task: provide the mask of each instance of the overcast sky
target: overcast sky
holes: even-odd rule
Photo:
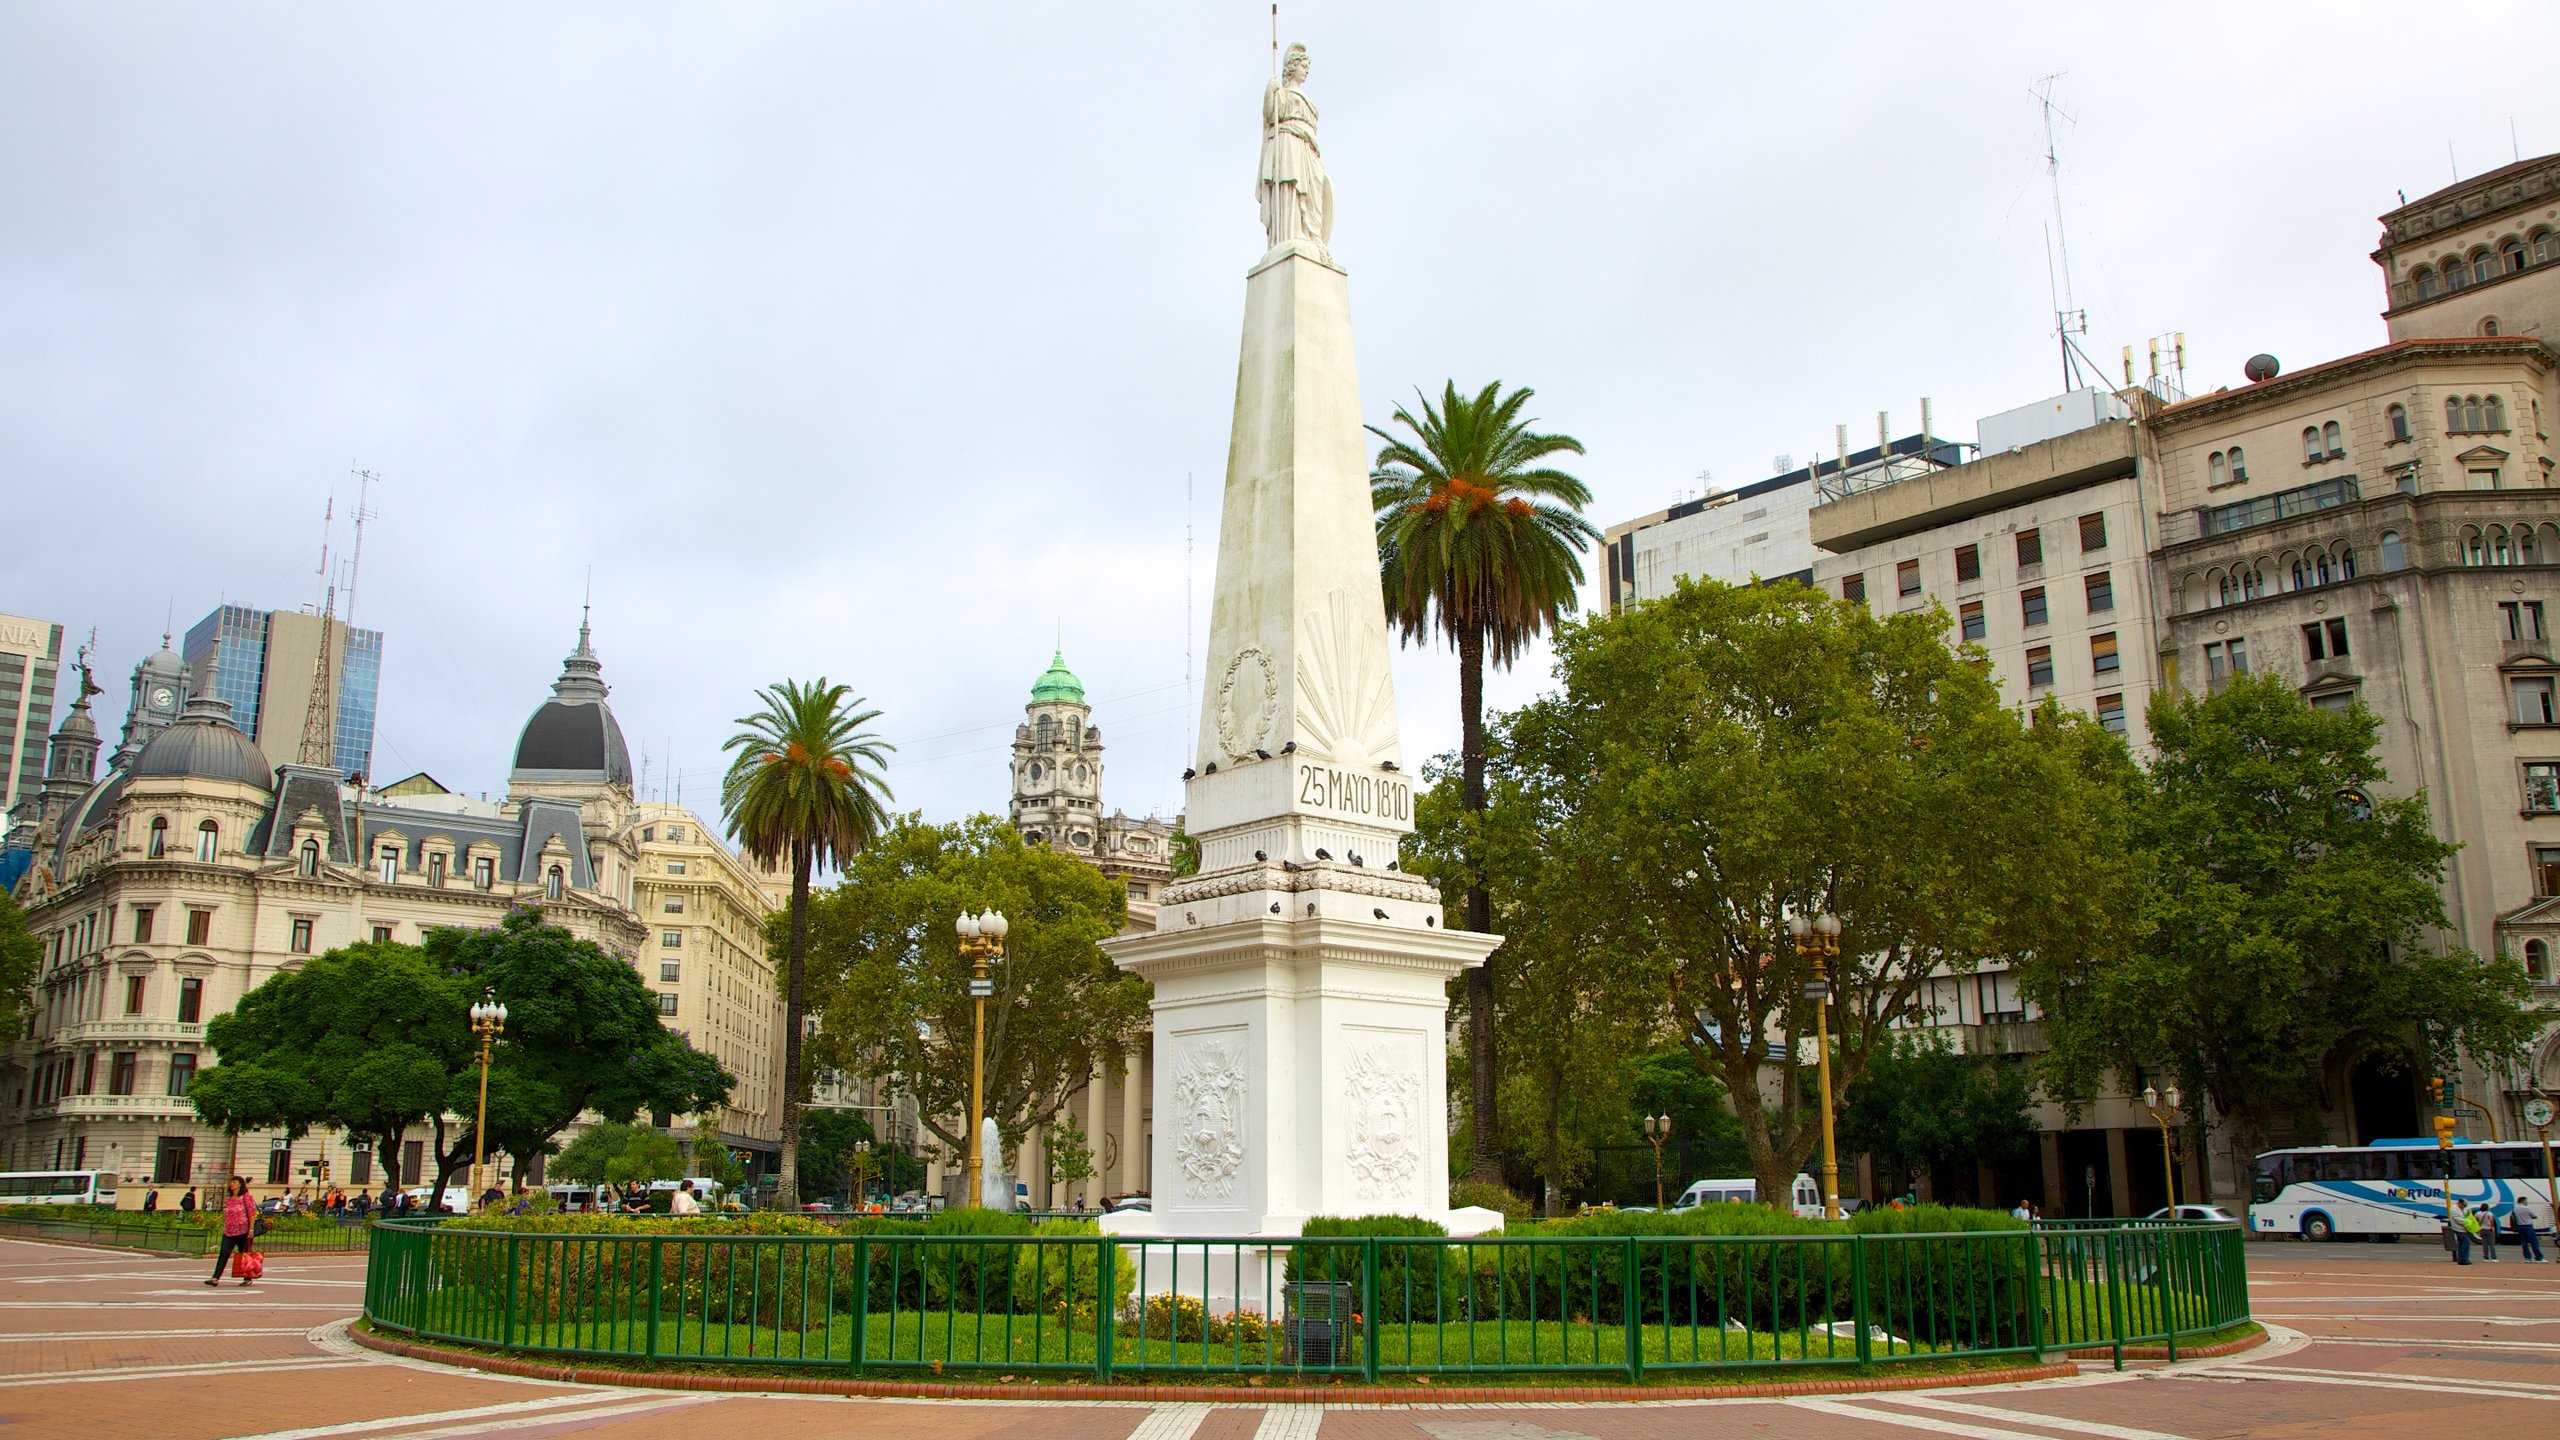
[[[8,4],[0,29],[0,608],[99,633],[102,726],[120,723],[131,664],[217,603],[311,604],[324,505],[356,466],[379,472],[355,621],[388,632],[375,771],[499,792],[520,726],[558,672],[592,570],[597,649],[650,786],[713,807],[722,741],[758,686],[785,676],[845,680],[884,711],[898,805],[941,819],[1003,806],[1010,727],[1059,635],[1109,744],[1106,804],[1171,813],[1197,704],[1185,692],[1185,626],[1205,634],[1246,270],[1262,249],[1252,186],[1271,25],[1265,4],[548,6]],[[2051,212],[2034,82],[2058,71],[2063,208],[2093,355],[2185,330],[2194,389],[2232,382],[2259,349],[2295,367],[2382,342],[2375,216],[2454,179],[2560,146],[2560,121],[2525,88],[2411,81],[2411,11],[2376,5],[1378,5],[1291,0],[1280,28],[1310,48],[1370,415],[1380,423],[1419,386],[1532,385],[1543,426],[1579,436],[1601,526],[1829,450],[1836,421],[1870,444],[1879,408],[1906,434],[1930,395],[1941,434],[2058,391],[2044,240]],[[1455,743],[1454,661],[1426,650],[1396,661],[1409,755]],[[2506,55],[2560,54],[2560,7],[2472,5],[2463,26]],[[1489,687],[1507,705],[1545,684],[1544,656]]]

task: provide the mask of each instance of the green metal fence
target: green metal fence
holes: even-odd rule
[[[210,1256],[219,1248],[220,1228],[208,1223],[139,1224],[126,1222],[0,1217],[0,1237],[85,1244],[191,1256]],[[368,1249],[363,1226],[274,1226],[257,1240],[257,1249],[267,1253],[352,1253]]]
[[[1849,1367],[2098,1348],[2176,1344],[2247,1320],[2242,1229],[2229,1223],[1909,1235],[1213,1239],[1102,1236],[808,1235],[511,1232],[387,1221],[374,1225],[364,1310],[384,1330],[510,1351],[642,1362],[722,1362],[868,1372],[1070,1373],[1104,1379],[1164,1374],[1499,1377],[1534,1372],[1643,1376],[1769,1366]]]

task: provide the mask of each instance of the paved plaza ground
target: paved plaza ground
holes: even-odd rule
[[[340,1437],[578,1436],[585,1440],[728,1437],[768,1440],[1026,1436],[1036,1440],[1578,1440],[1770,1435],[1799,1439],[1941,1435],[1990,1440],[2204,1440],[2208,1437],[2445,1437],[2544,1433],[2560,1410],[2560,1267],[2504,1261],[2456,1270],[2433,1245],[2251,1245],[2252,1303],[2278,1342],[2231,1359],[2115,1372],[2093,1365],[2080,1379],[2033,1386],[1817,1399],[1381,1409],[1125,1404],[1034,1404],[706,1395],[493,1378],[379,1355],[352,1345],[344,1331],[360,1302],[361,1256],[276,1256],[259,1287],[204,1288],[205,1263],[0,1240],[0,1432],[91,1440],[336,1440]]]

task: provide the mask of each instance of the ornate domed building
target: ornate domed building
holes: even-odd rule
[[[1156,898],[1171,875],[1170,846],[1176,823],[1101,810],[1103,741],[1079,678],[1064,666],[1062,649],[1033,684],[1024,722],[1017,726],[1013,747],[1010,821],[1027,842],[1044,844],[1093,864],[1127,886],[1132,924],[1152,927]]]

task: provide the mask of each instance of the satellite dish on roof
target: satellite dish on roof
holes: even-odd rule
[[[2271,354],[2261,353],[2252,356],[2245,364],[2244,373],[2251,382],[2263,382],[2276,377],[2280,372],[2281,366],[2277,358]]]

